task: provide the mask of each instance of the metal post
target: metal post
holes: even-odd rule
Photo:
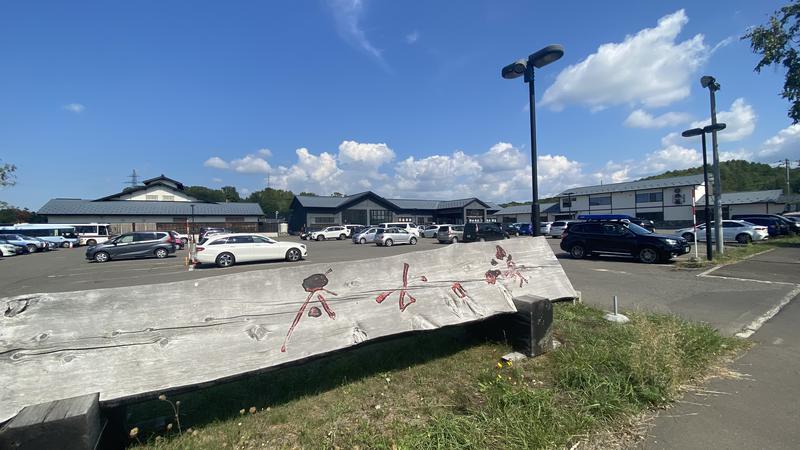
[[[696,214],[695,188],[693,186],[692,191],[692,216],[693,228],[694,246],[695,258],[699,260],[698,253],[697,227]]]
[[[618,315],[618,297],[619,296],[615,295],[613,297],[613,307],[614,315]]]
[[[786,179],[786,187],[787,203],[788,201],[788,197],[791,193],[790,180],[790,162],[788,158],[786,160],[785,158]]]
[[[706,240],[707,260],[711,261],[713,259],[712,248],[712,237],[710,221],[709,193],[708,170],[707,158],[706,141],[705,133],[701,133],[702,140],[703,162],[703,167],[705,191],[705,214],[706,236]]]
[[[721,180],[719,158],[717,139],[717,132],[715,129],[712,133],[713,172],[714,180],[713,186],[714,188],[714,211],[715,223],[716,251],[719,256],[723,255],[724,251],[724,244],[722,224],[721,185]],[[711,110],[711,125],[717,125],[716,111],[715,92],[718,85],[714,83],[709,86]]]
[[[529,59],[526,66],[525,81],[529,86],[529,97],[531,145],[532,192],[531,219],[532,228],[531,232],[532,238],[540,235],[539,201],[538,196],[537,152],[536,129],[535,102],[534,73],[534,68],[533,61]]]

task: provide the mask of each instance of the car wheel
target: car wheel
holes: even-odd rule
[[[107,262],[110,258],[110,255],[106,252],[97,252],[94,256],[94,260],[99,263]]]
[[[459,239],[457,237],[453,237],[451,241],[451,243],[455,244],[459,242]]]
[[[62,242],[61,245],[62,248],[68,248],[70,247],[70,243],[68,242]]]
[[[344,234],[340,234],[337,239],[339,240],[343,240],[346,239],[346,235]]]
[[[157,248],[154,252],[156,258],[162,259],[167,257],[168,256],[168,252],[166,249],[162,248]]]
[[[97,244],[96,240],[92,239],[86,241],[86,245],[89,246],[95,246]]]
[[[573,258],[578,259],[582,259],[586,257],[587,253],[586,248],[581,244],[574,244],[570,249],[570,254]]]
[[[642,263],[651,264],[658,262],[659,258],[659,254],[654,248],[650,247],[644,247],[639,251],[638,258]]]
[[[295,248],[292,248],[287,251],[286,256],[286,260],[292,262],[298,261],[302,258],[302,254],[299,250]]]
[[[367,242],[365,238],[361,237],[363,238],[360,238],[359,243],[362,244],[366,244],[366,242]]]
[[[322,235],[318,235],[316,238],[317,241],[321,241],[325,240],[325,237]]]
[[[37,249],[37,247],[33,244],[28,244],[27,247],[30,253],[34,253]]]
[[[182,246],[186,246],[188,242],[188,239],[186,238],[181,238],[180,241]]]
[[[392,239],[386,239],[384,243],[385,246],[390,247],[394,244],[393,243]]]
[[[686,240],[690,242],[694,242],[694,234],[690,233],[687,232],[687,233],[682,234],[682,237]]]
[[[234,265],[235,261],[233,254],[226,252],[218,255],[215,262],[218,267],[225,268]]]
[[[740,244],[748,244],[752,241],[752,237],[745,233],[743,233],[736,236],[736,241]]]
[[[412,245],[416,245],[417,243],[417,239],[415,237],[411,237],[409,243]]]

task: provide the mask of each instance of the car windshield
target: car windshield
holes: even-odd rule
[[[631,223],[629,224],[628,225],[628,229],[639,235],[653,234],[652,232],[638,225]]]

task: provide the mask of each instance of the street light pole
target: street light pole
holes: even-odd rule
[[[708,170],[706,144],[706,137],[705,133],[701,133],[702,141],[703,167],[705,194],[704,198],[705,200],[705,223],[706,245],[707,260],[711,262],[713,258],[712,251],[712,236],[710,223],[709,192]],[[715,222],[718,223],[720,222],[719,218],[716,218]]]
[[[700,135],[702,140],[703,167],[705,194],[705,216],[706,242],[707,258],[710,262],[713,258],[712,249],[712,238],[710,220],[708,169],[707,159],[706,134],[722,130],[726,128],[726,123],[719,123],[707,126],[703,128],[697,128],[686,130],[682,133],[682,137],[691,137]],[[721,224],[721,218],[716,216],[715,223]]]
[[[524,74],[524,81],[528,84],[529,92],[530,131],[531,139],[531,170],[532,174],[531,235],[535,237],[540,235],[540,208],[538,195],[537,144],[536,127],[535,100],[534,69],[543,67],[561,58],[565,52],[561,45],[549,45],[532,54],[525,60],[519,60],[504,67],[501,71],[502,77],[506,79],[516,78]]]
[[[713,185],[715,226],[716,250],[718,255],[724,255],[724,244],[722,224],[722,211],[721,198],[722,196],[721,181],[717,135],[717,131],[713,129],[712,134],[713,174],[714,181]],[[705,88],[709,88],[711,123],[712,126],[717,124],[715,92],[720,89],[720,85],[712,76],[703,76],[701,79],[701,85]]]
[[[536,130],[535,97],[534,69],[529,56],[525,78],[525,82],[528,83],[529,89],[530,134],[531,136],[531,163],[532,185],[532,200],[531,211],[532,237],[540,236],[540,208],[538,198],[538,170]]]

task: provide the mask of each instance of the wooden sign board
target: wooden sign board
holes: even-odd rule
[[[554,300],[575,297],[574,290],[546,241],[542,237],[446,246],[439,249],[357,261],[292,266],[161,284],[72,292],[25,295],[0,300],[0,422],[10,419],[26,406],[99,391],[101,402],[125,400],[178,388],[199,385],[349,347],[379,337],[417,330],[426,330],[484,319],[493,315],[515,311],[512,296],[530,294]]]

